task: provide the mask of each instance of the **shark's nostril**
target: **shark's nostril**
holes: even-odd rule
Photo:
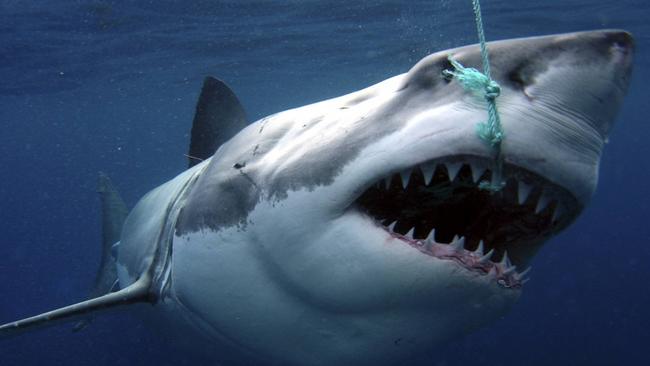
[[[621,50],[630,51],[634,46],[634,41],[633,37],[630,33],[623,31],[617,31],[613,32],[609,32],[606,37],[607,41],[614,47]]]
[[[615,48],[623,50],[627,50],[629,45],[619,41],[617,41],[613,43],[614,48]]]
[[[611,45],[610,49],[610,53],[611,53],[613,57],[619,57],[628,58],[632,53],[632,47],[628,44],[622,42],[616,41]]]
[[[630,33],[623,31],[609,31],[604,34],[604,45],[609,52],[612,57],[616,59],[620,59],[622,61],[628,60],[632,54],[634,49],[634,41],[633,37]]]

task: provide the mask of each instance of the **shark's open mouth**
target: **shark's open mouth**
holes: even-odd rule
[[[491,161],[474,157],[455,157],[427,162],[395,174],[374,184],[355,201],[359,209],[375,219],[377,223],[391,235],[404,241],[424,253],[435,257],[455,260],[469,269],[488,274],[493,272],[500,284],[510,287],[519,287],[522,281],[521,271],[545,240],[571,223],[580,211],[580,204],[567,190],[528,170],[509,164],[503,166],[505,185],[501,191],[495,193],[479,188],[479,182],[492,180]]]

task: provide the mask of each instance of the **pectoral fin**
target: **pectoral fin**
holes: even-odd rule
[[[104,312],[110,310],[134,303],[153,302],[154,297],[150,295],[151,280],[149,276],[145,275],[131,285],[121,290],[114,292],[95,298],[20,320],[2,325],[0,325],[0,339],[12,337],[20,334],[24,332],[53,326],[64,322],[85,320],[90,313]]]

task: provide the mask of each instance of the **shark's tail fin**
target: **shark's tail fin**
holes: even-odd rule
[[[100,172],[97,191],[99,193],[102,205],[102,257],[99,270],[97,274],[94,287],[89,297],[92,298],[106,294],[117,288],[116,258],[113,254],[113,250],[118,244],[121,236],[122,228],[128,214],[128,210],[124,202],[114,187],[106,174]]]
[[[149,290],[151,283],[150,276],[146,273],[137,281],[131,285],[118,291],[115,258],[112,252],[117,243],[119,243],[122,227],[128,212],[126,206],[106,175],[100,172],[98,190],[102,204],[102,260],[89,300],[54,310],[35,316],[0,326],[0,338],[10,337],[26,331],[54,325],[60,322],[77,321],[73,330],[80,330],[90,323],[91,319],[90,314],[100,311],[138,302],[151,302]]]

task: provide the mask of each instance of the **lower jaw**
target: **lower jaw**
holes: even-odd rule
[[[422,253],[440,260],[447,260],[452,261],[465,270],[487,277],[487,279],[492,280],[499,286],[505,289],[512,290],[520,290],[528,280],[526,276],[531,268],[517,272],[516,266],[512,265],[507,257],[502,258],[500,262],[496,263],[489,260],[492,252],[483,253],[482,244],[474,251],[464,249],[464,238],[455,238],[450,244],[438,243],[431,237],[424,239],[417,239],[413,238],[407,234],[403,235],[391,231],[387,228],[380,225],[383,230],[394,239],[408,245]]]

